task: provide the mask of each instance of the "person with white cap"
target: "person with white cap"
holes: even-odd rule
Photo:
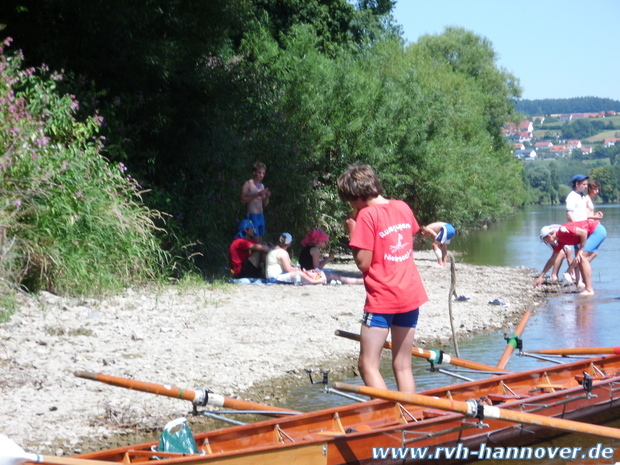
[[[266,274],[266,278],[272,282],[285,283],[293,283],[298,275],[302,284],[323,284],[327,281],[324,276],[307,273],[291,265],[288,249],[292,243],[293,239],[290,233],[285,232],[280,235],[278,243],[267,255],[265,262]]]
[[[552,256],[546,264],[542,272],[537,278],[534,284],[535,287],[541,284],[545,274],[553,264],[554,260],[566,245],[580,245],[579,249],[575,256],[578,265],[582,275],[585,289],[580,295],[593,295],[591,262],[597,255],[598,248],[605,239],[607,234],[603,225],[597,220],[585,220],[585,221],[565,223],[558,228],[557,225],[544,226],[540,232],[540,239],[544,242],[552,246],[554,252]]]

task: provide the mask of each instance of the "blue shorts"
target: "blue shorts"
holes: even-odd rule
[[[247,213],[246,218],[252,222],[254,226],[255,230],[255,234],[258,236],[265,237],[265,223],[264,214],[259,214]]]
[[[408,328],[415,328],[417,325],[419,313],[419,308],[408,312],[393,314],[384,314],[364,312],[362,323],[370,327],[390,328],[392,326],[396,326]]]
[[[601,244],[606,238],[607,234],[605,227],[600,223],[596,228],[594,232],[588,236],[584,249],[584,251],[593,253],[596,252]]]
[[[455,228],[450,223],[446,223],[442,228],[436,237],[435,241],[436,241],[442,244],[449,244],[455,233]]]

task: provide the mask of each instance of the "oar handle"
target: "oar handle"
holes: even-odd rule
[[[482,371],[501,372],[510,373],[510,371],[502,368],[494,367],[480,363],[462,359],[445,354],[441,354],[439,351],[431,350],[426,350],[421,348],[413,347],[412,350],[412,355],[419,358],[424,358],[435,363],[445,363],[470,369]],[[341,330],[336,330],[335,335],[352,340],[359,341],[361,340],[361,336],[357,334]],[[383,346],[385,348],[391,350],[393,345],[390,342],[386,341]]]
[[[76,458],[70,457],[54,456],[50,456],[33,454],[24,454],[23,458],[31,462],[38,463],[45,463],[57,465],[110,465],[111,462]]]
[[[75,371],[74,376],[101,382],[111,385],[169,397],[192,401],[196,405],[209,405],[237,410],[270,411],[293,413],[299,413],[299,412],[283,408],[265,405],[258,403],[225,397],[220,395],[208,392],[205,390],[192,390],[129,379],[96,373],[81,371]],[[270,416],[280,416],[276,414],[264,414]]]
[[[570,348],[550,349],[534,351],[527,351],[531,353],[553,355],[605,355],[607,354],[620,355],[620,346],[616,347],[588,348]]]
[[[507,345],[497,365],[497,369],[505,369],[508,362],[516,347],[516,339],[521,337],[528,321],[531,315],[531,311],[527,310],[523,315],[521,320],[512,336],[508,341]]]
[[[169,397],[187,400],[199,404],[203,401],[200,396],[196,391],[141,381],[112,376],[96,373],[81,371],[75,371],[74,376],[101,382],[111,385],[139,391],[146,392]]]

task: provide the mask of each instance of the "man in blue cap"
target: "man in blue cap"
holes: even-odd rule
[[[569,222],[583,221],[587,219],[587,200],[585,194],[588,185],[587,181],[589,177],[582,174],[577,174],[572,179],[572,183],[573,189],[566,198],[566,204],[567,218]]]
[[[260,265],[263,257],[271,249],[267,246],[259,243],[255,239],[255,229],[252,221],[246,219],[240,222],[238,228],[238,232],[229,248],[229,255],[231,272],[236,279],[241,278],[264,278]]]
[[[586,191],[589,177],[582,174],[578,174],[572,177],[572,190],[567,196],[565,201],[566,205],[566,215],[569,222],[576,222],[588,220]],[[568,250],[566,257],[571,273],[565,272],[562,276],[570,283],[575,283],[579,286],[582,280],[578,268],[570,266],[572,262]],[[574,247],[575,254],[579,249],[579,244]],[[556,264],[558,270],[561,263],[561,257],[560,262]]]

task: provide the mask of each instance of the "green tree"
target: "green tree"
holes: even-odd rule
[[[441,64],[446,64],[451,67],[453,71],[468,77],[480,89],[484,107],[484,115],[487,121],[487,131],[492,135],[497,146],[501,146],[503,142],[500,130],[507,121],[513,121],[518,119],[514,108],[514,101],[520,96],[521,90],[517,79],[505,70],[497,67],[496,62],[497,56],[489,40],[464,29],[456,27],[447,27],[442,35],[436,36],[425,36],[420,38],[417,47],[423,50],[434,60]]]
[[[594,179],[598,180],[601,184],[599,195],[604,202],[617,202],[620,198],[620,166],[616,165],[609,167],[599,167],[592,169],[589,175]]]

